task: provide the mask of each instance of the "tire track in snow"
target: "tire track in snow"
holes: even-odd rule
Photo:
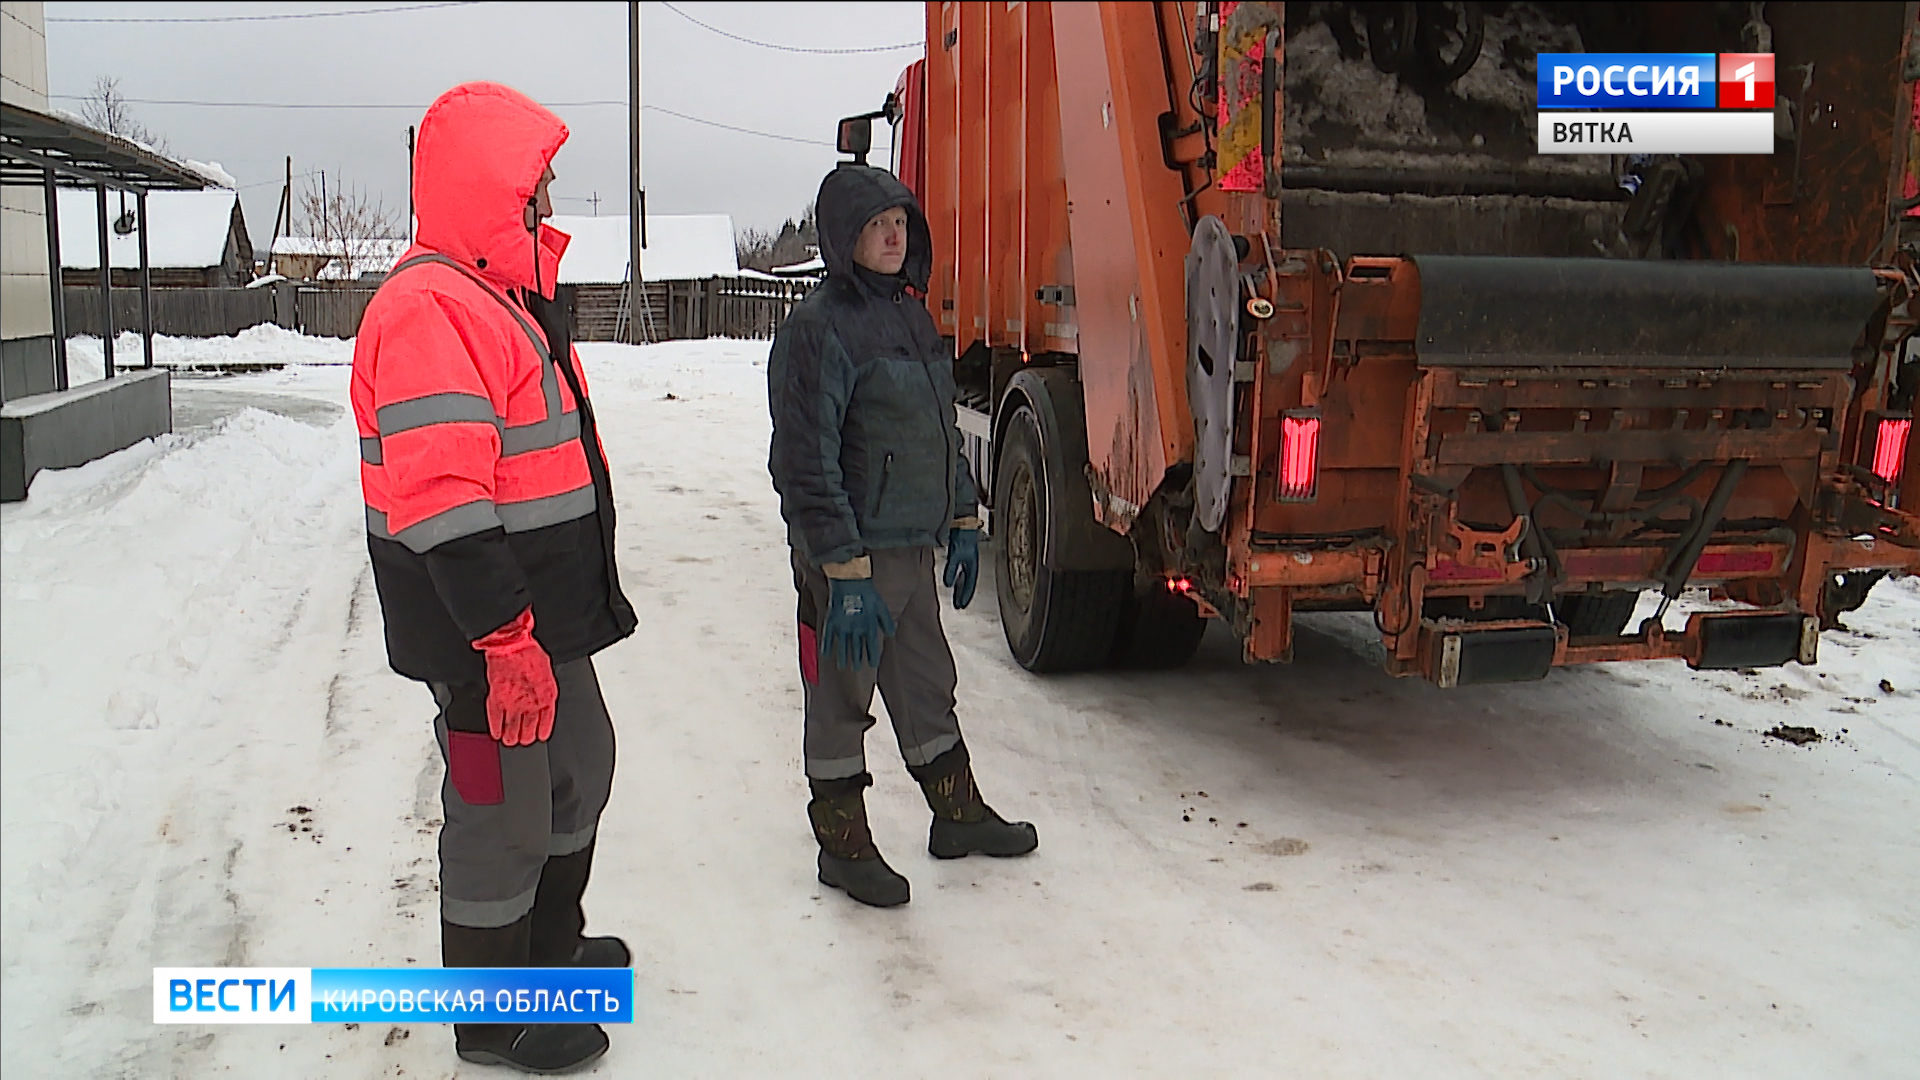
[[[192,1070],[181,1057],[202,1053],[217,1040],[127,1025],[146,1010],[122,1006],[147,995],[151,964],[244,963],[256,950],[246,871],[251,859],[245,805],[276,794],[258,790],[266,769],[258,757],[299,707],[299,683],[286,669],[320,619],[311,601],[336,530],[323,527],[352,495],[353,471],[339,440],[273,418],[245,417],[202,440],[176,440],[114,485],[110,498],[51,499],[40,515],[71,551],[74,531],[95,535],[80,545],[83,565],[124,546],[107,537],[136,534],[149,545],[192,544],[191,560],[160,560],[175,576],[153,593],[111,596],[69,612],[73,618],[112,620],[93,632],[122,646],[119,664],[95,685],[68,689],[137,699],[154,687],[156,727],[99,745],[116,764],[102,772],[116,781],[83,841],[63,859],[54,879],[38,881],[48,894],[64,896],[58,910],[17,920],[10,904],[7,937],[32,943],[9,957],[9,966],[32,955],[77,950],[96,959],[91,974],[76,987],[78,1002],[48,1003],[84,1018],[65,1040],[9,1062],[41,1061],[40,1074],[65,1073],[113,1045],[118,1059],[143,1074]],[[248,481],[277,474],[270,500],[246,489]],[[9,1002],[21,1017],[40,1011],[31,1001]],[[102,1000],[121,1004],[95,1013],[87,1007]],[[162,518],[149,518],[159,501],[171,504]],[[101,565],[91,572],[112,581],[113,571]]]

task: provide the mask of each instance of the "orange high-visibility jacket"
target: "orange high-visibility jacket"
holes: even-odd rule
[[[536,635],[557,663],[590,654],[632,631],[632,612],[619,592],[611,560],[612,496],[580,365],[565,337],[564,314],[547,308],[567,236],[545,225],[529,232],[524,215],[540,176],[569,133],[561,120],[520,93],[496,84],[469,83],[449,91],[432,105],[421,124],[415,163],[416,242],[369,305],[356,340],[351,394],[363,453],[361,470],[369,543],[386,622],[390,661],[403,675],[436,681],[463,682],[484,678],[484,665],[469,645],[533,605]]]

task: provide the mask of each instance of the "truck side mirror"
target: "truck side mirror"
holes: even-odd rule
[[[841,153],[851,155],[856,163],[864,165],[871,146],[871,115],[862,115],[843,119],[839,121],[836,149]]]

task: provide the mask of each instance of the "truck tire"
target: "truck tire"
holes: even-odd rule
[[[1096,668],[1108,660],[1131,581],[1130,571],[1051,571],[1048,538],[1063,534],[1066,514],[1091,514],[1091,507],[1064,505],[1044,464],[1039,419],[1024,402],[1010,415],[994,472],[994,530],[998,547],[996,586],[1002,625],[1011,653],[1022,667],[1039,674]]]
[[[1133,595],[1130,588],[1122,610],[1109,663],[1118,668],[1140,670],[1165,670],[1184,666],[1199,648],[1208,623],[1191,599],[1156,586],[1142,596]]]
[[[1569,638],[1610,637],[1621,636],[1633,614],[1640,594],[1637,590],[1603,592],[1598,594],[1576,594],[1560,597],[1555,602],[1555,613],[1563,625],[1567,626]]]

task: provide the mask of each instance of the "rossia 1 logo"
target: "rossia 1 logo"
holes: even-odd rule
[[[1775,95],[1774,54],[1650,53],[1546,53],[1537,58],[1538,151],[1542,153],[1772,153]]]
[[[1718,54],[1718,107],[1722,109],[1774,109],[1775,103],[1774,54]]]

